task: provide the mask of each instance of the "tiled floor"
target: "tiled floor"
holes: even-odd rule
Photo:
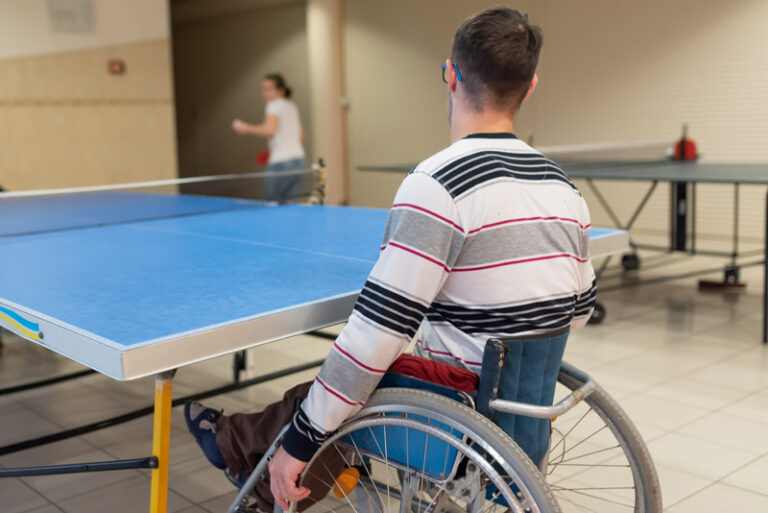
[[[746,294],[735,296],[697,292],[694,279],[601,293],[609,314],[604,323],[571,334],[566,359],[589,372],[614,396],[635,422],[649,446],[661,477],[665,506],[672,513],[732,511],[768,511],[768,349],[760,343],[762,271],[757,267],[744,272],[749,286]],[[153,385],[151,379],[121,384],[95,374],[65,383],[0,397],[0,446],[92,422],[151,404]],[[149,499],[149,472],[131,471],[0,480],[0,510],[4,513],[120,513],[147,512]],[[179,407],[173,420],[169,512],[223,512],[233,497],[233,489],[221,472],[207,465],[185,428]],[[151,416],[57,443],[0,457],[0,466],[6,467],[145,456],[151,454]],[[0,387],[77,370],[80,366],[4,333],[7,344],[0,355]],[[297,337],[259,349],[251,371],[255,375],[323,356],[331,346],[329,340]],[[311,370],[299,374],[207,400],[228,410],[256,410],[279,397],[285,388],[314,376]],[[226,384],[231,378],[231,359],[219,358],[181,370],[173,392],[178,396]],[[706,267],[712,263],[696,260],[696,266]]]

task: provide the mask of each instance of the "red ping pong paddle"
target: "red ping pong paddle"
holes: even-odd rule
[[[683,125],[683,133],[681,139],[674,145],[674,158],[677,160],[694,160],[698,157],[696,143],[687,137],[687,125]]]
[[[263,165],[267,164],[269,160],[269,151],[262,151],[255,156],[255,160],[256,164]]]

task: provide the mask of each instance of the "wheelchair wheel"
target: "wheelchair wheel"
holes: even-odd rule
[[[648,450],[638,431],[618,404],[598,385],[596,390],[581,403],[570,411],[552,422],[552,435],[548,457],[542,466],[548,483],[564,512],[591,512],[608,513],[613,512],[660,513],[662,509],[661,491],[656,470]],[[571,391],[584,384],[567,373],[567,369],[560,372],[558,383]]]
[[[421,390],[393,388],[378,390],[359,413],[347,422],[325,442],[307,467],[302,482],[321,481],[334,491],[307,510],[313,512],[345,510],[364,513],[444,513],[560,512],[559,507],[538,469],[514,442],[494,424],[472,409],[452,399]],[[328,451],[334,451],[343,458],[346,468],[355,468],[353,483],[340,478],[322,462],[329,455]]]

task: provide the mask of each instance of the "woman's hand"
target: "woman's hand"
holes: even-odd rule
[[[269,464],[270,480],[270,489],[277,504],[284,510],[289,510],[289,500],[297,503],[310,495],[311,491],[305,487],[298,487],[297,482],[301,473],[307,465],[307,463],[297,459],[290,455],[280,446]]]
[[[233,131],[240,135],[244,135],[248,133],[249,125],[241,120],[235,119],[232,123],[232,127]]]

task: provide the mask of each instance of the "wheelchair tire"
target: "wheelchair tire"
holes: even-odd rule
[[[522,508],[511,507],[511,511],[530,511],[542,513],[559,513],[560,509],[543,476],[533,463],[512,439],[497,426],[471,408],[451,399],[427,391],[403,388],[379,389],[358,413],[346,422],[335,434],[325,441],[306,469],[311,469],[318,456],[336,444],[340,445],[356,430],[370,429],[372,421],[383,423],[424,418],[428,420],[421,425],[433,426],[441,424],[449,427],[452,440],[460,441],[454,434],[454,430],[463,433],[467,441],[462,441],[461,451],[469,465],[476,463],[478,457],[491,465],[490,470],[503,469],[502,483],[508,483],[503,495],[519,499]],[[483,511],[496,508],[500,511],[507,511],[507,505],[484,496]],[[366,511],[377,513],[390,513],[383,505],[383,501],[378,497],[378,506]],[[445,508],[446,512],[464,511],[451,502]],[[437,503],[433,509],[427,508],[427,513],[439,510]],[[382,485],[377,485],[372,488],[378,492]],[[454,466],[453,476],[459,475]],[[389,477],[386,490],[389,495]],[[325,512],[330,508],[323,504]],[[376,472],[368,471],[372,477]],[[383,441],[386,447],[386,434]],[[399,472],[408,472],[405,468]]]
[[[598,385],[596,390],[588,397],[584,401],[602,420],[612,433],[631,469],[634,486],[634,503],[632,511],[636,513],[661,513],[663,508],[662,503],[661,489],[656,469],[649,451],[639,432],[627,415],[614,399],[608,395],[602,387]],[[571,376],[561,372],[557,381],[572,391],[583,384]],[[555,496],[562,496],[564,492],[558,489],[554,489]],[[617,509],[617,511],[629,511],[629,509]],[[550,458],[558,456],[555,454],[550,454]],[[608,497],[607,502],[615,497]],[[574,501],[572,496],[568,502]],[[578,493],[584,494],[583,490]],[[561,498],[561,507],[563,502]]]
[[[605,306],[599,301],[595,303],[593,312],[587,322],[590,325],[599,325],[604,321],[606,314]]]

